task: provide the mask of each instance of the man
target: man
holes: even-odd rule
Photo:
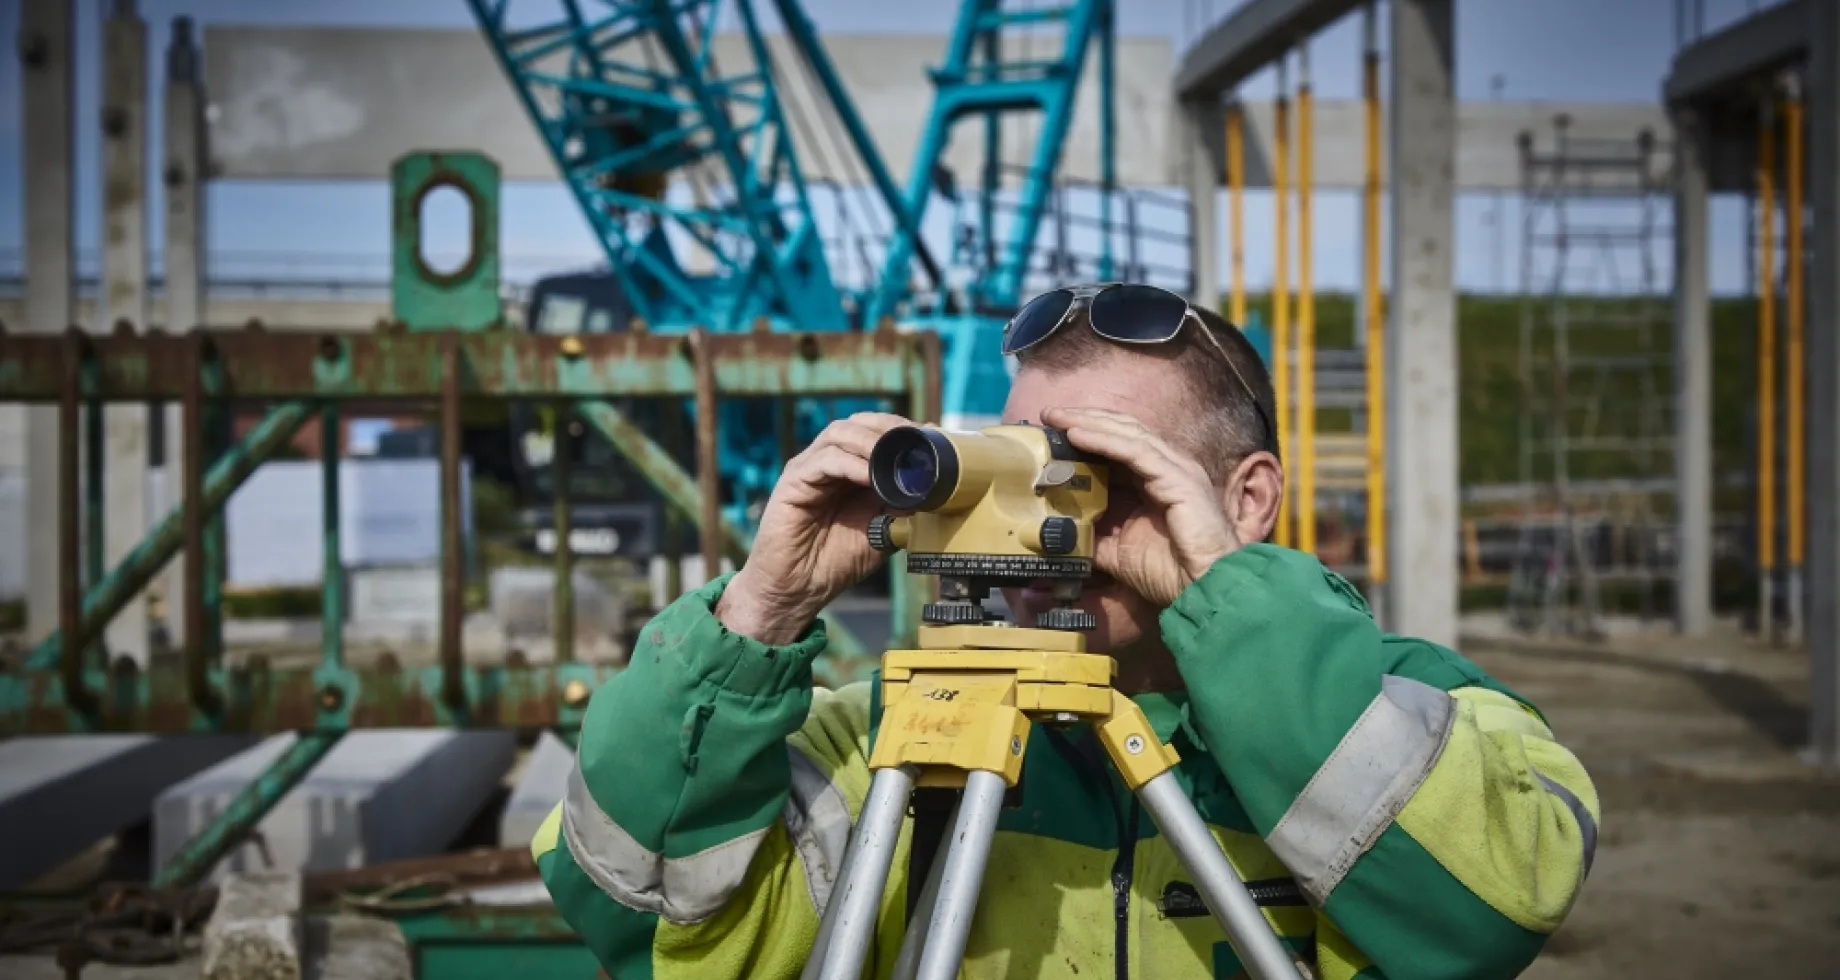
[[[1510,977],[1527,967],[1570,908],[1592,860],[1599,803],[1588,777],[1531,706],[1449,649],[1380,632],[1357,591],[1310,556],[1268,544],[1283,494],[1268,376],[1242,335],[1217,317],[1149,286],[1061,290],[1039,297],[1012,322],[1004,346],[1021,360],[1004,417],[1064,427],[1072,444],[1112,461],[1111,504],[1097,530],[1096,576],[1081,603],[1099,619],[1089,644],[1117,658],[1117,682],[1180,754],[1179,778],[1298,961],[1323,980]],[[878,436],[903,419],[865,414],[835,423],[784,469],[744,568],[674,602],[643,632],[626,671],[596,692],[582,728],[577,774],[532,847],[557,906],[614,978],[795,978],[804,965],[870,773],[865,765],[881,709],[872,684],[814,692],[809,666],[826,644],[818,611],[878,566],[863,529],[877,510],[866,461]],[[967,949],[964,978],[1221,978],[1244,971],[1180,864],[1086,731],[1056,734],[1037,726],[1026,751],[1021,805],[1003,812]],[[872,976],[887,977],[903,934],[910,818],[899,845],[870,959]],[[1005,592],[1018,621],[1029,622],[1049,597],[1029,587]]]

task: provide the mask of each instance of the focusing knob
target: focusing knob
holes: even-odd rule
[[[1045,554],[1058,556],[1072,553],[1077,543],[1077,528],[1073,519],[1065,516],[1046,517],[1041,524],[1039,535],[1042,549]]]
[[[892,553],[897,550],[893,543],[891,529],[894,520],[893,516],[884,514],[873,517],[870,521],[867,528],[867,537],[872,548],[881,553]]]
[[[1096,616],[1091,612],[1077,608],[1057,607],[1037,614],[1037,627],[1047,629],[1077,631],[1088,631],[1096,628]]]
[[[924,604],[922,612],[923,622],[944,625],[981,624],[986,620],[986,614],[982,604],[974,602],[945,602],[933,604]]]

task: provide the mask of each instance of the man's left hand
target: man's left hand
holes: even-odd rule
[[[1219,560],[1242,546],[1223,506],[1222,494],[1199,462],[1169,445],[1140,421],[1122,413],[1090,408],[1055,408],[1042,413],[1044,423],[1064,430],[1074,447],[1105,458],[1133,473],[1141,484],[1142,500],[1127,514],[1111,508],[1095,546],[1095,566],[1161,608],[1171,605],[1180,593]]]

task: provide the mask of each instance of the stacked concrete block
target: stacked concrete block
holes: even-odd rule
[[[456,838],[500,786],[515,754],[515,733],[497,731],[373,730],[350,733],[258,823],[259,840],[247,841],[229,854],[212,873],[214,881],[233,871],[282,870],[314,871],[345,868],[438,854]],[[295,735],[280,735],[162,792],[154,811],[154,849],[157,860],[167,860],[290,746]]]

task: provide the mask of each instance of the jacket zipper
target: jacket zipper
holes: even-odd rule
[[[1134,869],[1134,857],[1139,811],[1135,797],[1128,802],[1130,808],[1128,819],[1121,820],[1121,833],[1119,853],[1112,870],[1111,877],[1114,893],[1115,921],[1115,959],[1117,980],[1130,980],[1129,961],[1129,921],[1130,899]]]
[[[1087,751],[1093,743],[1084,742],[1076,746],[1056,732],[1049,731],[1049,741],[1056,751],[1073,764],[1076,771],[1095,780],[1104,788],[1118,832],[1118,855],[1110,872],[1114,896],[1115,930],[1115,980],[1130,980],[1129,961],[1129,917],[1130,895],[1134,873],[1134,857],[1138,826],[1139,807],[1135,795],[1128,796],[1129,814],[1120,812],[1117,791],[1103,761]]]

